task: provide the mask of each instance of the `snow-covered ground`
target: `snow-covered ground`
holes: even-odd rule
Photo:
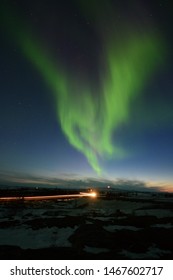
[[[125,230],[129,229],[127,230],[137,231],[141,229],[133,226],[127,226],[113,225],[107,225],[109,226],[104,226],[103,228],[108,231],[113,232],[117,231],[118,230],[127,229]]]
[[[153,216],[157,218],[168,218],[170,221],[154,223],[148,226],[152,229],[160,228],[169,230],[173,228],[172,217],[173,219],[173,213],[172,209],[158,209],[154,206],[151,201],[147,202],[138,201],[140,202],[117,200],[108,200],[98,199],[82,198],[75,201],[76,200],[58,201],[48,201],[23,204],[18,207],[12,204],[4,204],[0,205],[0,245],[11,245],[18,246],[23,249],[31,248],[32,249],[56,247],[63,247],[74,248],[74,244],[70,241],[70,237],[76,234],[77,231],[83,223],[87,226],[97,225],[106,233],[113,234],[122,230],[127,230],[133,233],[145,229],[145,226],[138,226],[122,223],[129,217]],[[125,257],[135,259],[157,256],[170,253],[171,251],[158,248],[154,245],[148,247],[147,251],[143,253],[139,253],[131,252],[130,249],[126,250],[122,249],[121,254]],[[109,248],[98,246],[92,246],[85,244],[83,251],[96,254],[109,252]],[[51,220],[51,224],[46,224],[50,219],[55,219],[55,225]],[[70,226],[70,219],[74,220],[74,224]],[[38,227],[34,228],[33,223],[38,223]],[[118,221],[123,222],[118,225]],[[61,221],[63,222],[61,227]]]
[[[143,215],[147,216],[145,215],[150,215],[155,216],[159,218],[168,217],[173,217],[173,210],[161,209],[163,210],[157,209],[147,209],[143,210],[136,210],[135,214],[139,216]]]
[[[21,247],[22,249],[26,249],[31,248],[33,249],[49,247],[71,247],[71,243],[67,239],[73,234],[77,227],[73,228],[68,227],[64,228],[51,227],[51,228],[38,229],[37,231],[30,229],[32,228],[20,227],[17,227],[6,230],[8,229],[0,229],[0,245],[13,245]]]
[[[158,259],[158,257],[163,255],[164,254],[169,254],[172,252],[169,250],[163,250],[162,248],[162,250],[158,248],[153,244],[150,248],[149,246],[147,253],[135,253],[130,251],[124,250],[122,250],[121,254],[122,256],[126,256],[128,260],[129,259],[146,259],[146,257],[150,259],[156,259],[154,258]]]

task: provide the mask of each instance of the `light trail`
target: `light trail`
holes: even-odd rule
[[[92,197],[96,197],[97,195],[97,193],[96,192],[92,192],[88,193],[80,192],[81,195],[86,197],[87,196]]]
[[[97,194],[95,192],[89,193],[80,192],[79,194],[63,195],[58,195],[42,196],[27,196],[11,197],[0,197],[0,202],[5,201],[25,201],[42,200],[46,200],[63,199],[74,198],[87,197],[91,197],[93,198],[97,196]]]

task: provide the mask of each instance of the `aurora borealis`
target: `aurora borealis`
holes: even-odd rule
[[[40,83],[44,89],[42,93],[33,92],[34,88],[29,84],[30,97],[33,102],[43,97],[49,102],[43,101],[44,105],[35,107],[32,112],[44,112],[45,106],[47,112],[51,112],[51,119],[48,115],[48,122],[55,120],[57,133],[52,129],[53,147],[45,140],[37,134],[38,142],[46,142],[46,146],[53,156],[52,162],[48,155],[46,166],[42,168],[37,158],[36,169],[41,170],[40,175],[50,163],[48,175],[67,172],[63,166],[74,165],[76,161],[85,162],[81,170],[68,169],[68,173],[75,173],[87,176],[108,175],[121,177],[123,172],[127,178],[131,172],[133,178],[148,178],[158,180],[157,174],[160,173],[160,167],[156,163],[158,154],[152,155],[154,142],[160,152],[162,164],[166,159],[165,167],[171,171],[172,160],[165,155],[170,154],[167,149],[164,154],[165,145],[173,137],[170,122],[172,115],[170,88],[165,80],[165,71],[171,66],[169,50],[172,42],[164,31],[165,25],[158,20],[162,9],[167,17],[168,7],[163,7],[153,1],[150,7],[145,7],[145,3],[133,2],[130,7],[122,4],[117,5],[117,1],[103,1],[99,2],[95,0],[91,3],[79,1],[73,1],[62,4],[53,2],[47,6],[45,1],[39,11],[39,4],[18,2],[17,8],[13,1],[9,1],[9,5],[4,7],[3,24],[4,44],[10,46],[18,52],[23,64],[28,65],[30,73],[36,77],[38,88]],[[161,142],[157,135],[162,131],[165,136],[165,140]],[[43,122],[39,129],[44,130],[46,135],[49,131]],[[152,160],[149,176],[147,172],[147,164]],[[34,156],[29,159],[30,165],[35,165]],[[10,171],[11,162],[7,163],[5,170]],[[34,113],[31,112],[31,122],[34,122]],[[33,148],[37,155],[44,153]],[[15,163],[11,170],[18,170]],[[35,128],[30,128],[34,137]],[[16,72],[21,70],[16,64]],[[18,127],[19,136],[23,133]],[[19,86],[23,94],[25,89]],[[91,168],[86,167],[86,160]],[[153,14],[154,7],[156,12],[154,18]],[[63,154],[63,147],[67,147]],[[25,96],[22,100],[28,100]],[[163,117],[163,111],[167,113]],[[169,174],[168,170],[163,174]],[[168,175],[169,181],[172,175]],[[6,91],[4,85],[2,90]],[[142,172],[138,170],[139,165]],[[53,152],[56,143],[57,147]],[[160,90],[164,88],[164,93]],[[161,86],[157,87],[160,82]]]

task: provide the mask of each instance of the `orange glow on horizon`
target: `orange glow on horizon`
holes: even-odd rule
[[[146,186],[150,188],[150,187],[155,188],[156,188],[156,191],[167,192],[172,193],[173,191],[173,183],[171,182],[160,182],[154,181],[150,181],[146,183]]]

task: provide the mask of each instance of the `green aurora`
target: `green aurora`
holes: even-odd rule
[[[131,31],[123,35],[123,40],[118,42],[113,29],[104,37],[102,30],[97,31],[101,34],[102,43],[100,57],[100,65],[104,65],[104,67],[99,67],[100,83],[96,92],[89,81],[85,82],[80,81],[74,73],[69,73],[59,64],[52,58],[48,51],[46,51],[39,41],[34,38],[34,37],[20,20],[15,19],[15,24],[8,23],[8,27],[18,45],[24,54],[40,72],[44,79],[51,89],[55,104],[57,118],[61,125],[62,130],[71,145],[83,154],[97,174],[101,174],[102,170],[100,163],[100,159],[107,159],[111,157],[121,157],[126,156],[126,152],[120,147],[113,143],[112,137],[118,128],[124,123],[128,123],[130,116],[131,105],[136,96],[140,94],[160,61],[162,54],[162,43],[158,36],[154,36],[153,32],[140,34]]]

